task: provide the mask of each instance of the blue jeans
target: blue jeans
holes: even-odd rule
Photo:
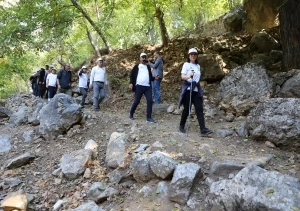
[[[154,97],[154,103],[156,104],[161,103],[161,98],[160,87],[162,79],[161,78],[154,80],[152,83],[152,89]]]
[[[136,85],[135,94],[134,102],[133,103],[131,107],[130,114],[131,117],[133,117],[133,115],[143,95],[145,95],[147,103],[147,118],[151,118],[152,114],[152,92],[150,86],[146,86]]]
[[[103,100],[105,97],[105,93],[104,84],[103,82],[95,81],[93,83],[93,103],[94,109],[100,109],[99,104],[100,106],[100,104]]]
[[[82,93],[82,98],[81,105],[84,106],[87,95],[87,88],[79,87],[80,89],[81,95]]]

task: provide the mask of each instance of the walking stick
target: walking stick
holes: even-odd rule
[[[191,105],[192,91],[193,91],[192,88],[192,83],[191,81],[190,91],[189,106],[188,122],[188,125],[186,135],[188,136],[189,131],[190,127],[190,123],[191,109]]]

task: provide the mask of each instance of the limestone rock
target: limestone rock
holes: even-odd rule
[[[300,98],[300,73],[299,73],[297,74],[296,74],[285,82],[282,87],[279,94],[279,97],[286,98]]]
[[[113,132],[115,133],[112,133],[107,147],[106,154],[105,162],[106,162],[108,167],[115,168],[122,166],[123,163],[126,155],[125,148],[125,143],[127,142],[128,136],[127,134],[123,133]]]
[[[135,180],[141,183],[150,181],[151,179],[155,178],[155,174],[153,172],[150,167],[149,159],[150,158],[146,155],[137,154],[133,159],[132,164],[131,164],[133,176]]]
[[[228,178],[229,175],[233,173],[235,174],[239,171],[245,167],[245,165],[242,165],[242,164],[235,161],[225,161],[221,162],[217,161],[214,161],[211,166],[210,169],[209,173],[210,177],[217,178]]]
[[[218,81],[222,79],[224,77],[225,73],[223,70],[223,61],[221,57],[219,55],[215,54],[199,54],[198,57],[198,61],[201,65],[201,80],[210,81],[208,82]]]
[[[85,203],[76,208],[71,210],[72,211],[106,211],[104,210],[97,205],[94,201],[89,201]]]
[[[230,129],[220,129],[216,131],[216,135],[219,137],[225,138],[225,137],[233,135],[234,131]]]
[[[165,179],[171,176],[176,168],[177,162],[173,160],[170,156],[164,153],[157,151],[153,153],[152,153],[149,159],[149,161],[150,167],[154,174],[159,177],[163,179]]]
[[[3,134],[0,134],[0,153],[9,151],[11,148],[11,136]]]
[[[218,100],[222,108],[228,112],[232,112],[238,116],[246,114],[260,102],[268,99],[272,96],[273,92],[273,82],[268,76],[265,68],[259,65],[252,63],[247,63],[246,65],[240,66],[232,70],[229,74],[224,77],[219,86],[217,93]]]
[[[23,136],[24,141],[27,142],[33,141],[34,135],[34,131],[33,130],[29,130],[24,132],[22,138]]]
[[[199,165],[192,163],[187,163],[185,164],[180,164],[176,167],[169,189],[169,199],[176,202],[180,204],[184,204],[187,202],[191,192],[191,190],[194,184],[202,175],[201,171],[201,167]]]
[[[94,182],[88,192],[88,197],[92,200],[96,202],[101,202],[105,201],[108,197],[115,195],[119,193],[119,191],[114,188],[107,185],[101,182]]]
[[[257,33],[252,37],[251,42],[253,44],[258,48],[258,52],[262,52],[269,53],[272,51],[270,50],[276,50],[278,49],[280,45],[277,40],[276,40],[271,36],[264,31],[262,31]]]
[[[28,153],[25,153],[9,161],[6,167],[7,169],[11,169],[20,167],[27,164],[31,161],[35,159],[35,155],[31,154],[33,153],[26,152]]]
[[[93,153],[93,157],[96,158],[98,154],[98,145],[94,140],[90,139],[91,140],[88,140],[87,144],[86,144],[84,149],[88,149],[92,151]]]
[[[17,192],[12,192],[14,193],[11,193],[5,197],[1,204],[1,208],[5,211],[11,211],[15,210],[22,211],[26,211],[27,209],[28,202],[27,199],[26,194],[22,194]]]
[[[38,131],[46,137],[56,136],[64,133],[75,124],[79,122],[82,118],[82,114],[80,106],[69,96],[65,94],[61,93],[60,94],[56,94],[52,100],[40,110],[39,115],[40,126]]]
[[[215,182],[211,185],[208,197],[206,199],[207,204],[211,206],[214,205],[221,205],[226,210],[262,210],[266,211],[283,210],[292,210],[292,207],[300,207],[300,184],[298,179],[273,171],[268,171],[257,166],[252,165],[243,169],[231,180],[223,180]]]
[[[3,118],[10,117],[10,116],[12,113],[10,110],[4,107],[0,106],[0,119]]]
[[[69,153],[71,154],[64,154],[61,159],[61,166],[62,172],[66,178],[71,179],[75,179],[84,173],[85,170],[89,163],[92,159],[92,151],[87,149],[82,149]]]
[[[260,141],[269,141],[273,143],[278,147],[289,148],[294,150],[300,148],[300,99],[292,98],[273,98],[258,104],[256,108],[251,111],[247,118],[247,126],[249,130],[250,136],[252,139]]]

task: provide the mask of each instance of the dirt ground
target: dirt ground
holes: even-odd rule
[[[123,101],[116,102],[114,107],[109,100],[101,106],[101,111],[95,113],[89,105],[83,110],[86,117],[85,124],[73,127],[68,133],[52,141],[37,139],[32,142],[24,142],[22,138],[23,132],[33,128],[38,130],[38,128],[27,125],[14,128],[9,128],[4,125],[0,125],[0,134],[12,134],[12,149],[7,153],[0,153],[0,160],[1,170],[0,175],[1,179],[15,177],[19,177],[22,181],[21,185],[7,190],[0,182],[0,202],[7,193],[22,189],[33,198],[29,205],[29,210],[49,210],[60,199],[66,198],[68,202],[64,204],[63,209],[76,207],[87,200],[87,192],[93,182],[100,181],[108,181],[108,174],[112,169],[107,168],[105,164],[106,147],[111,134],[116,131],[131,134],[127,144],[129,161],[139,144],[149,144],[148,152],[159,150],[167,152],[175,159],[181,163],[194,162],[199,164],[204,175],[202,179],[203,184],[208,174],[210,165],[213,161],[234,160],[245,164],[253,160],[264,159],[270,155],[274,156],[264,167],[269,170],[275,170],[295,177],[300,178],[300,152],[290,152],[267,147],[263,142],[255,142],[246,138],[240,138],[235,134],[225,138],[218,137],[214,134],[209,137],[201,137],[196,117],[192,116],[190,131],[188,135],[177,132],[180,116],[166,113],[152,116],[158,122],[154,124],[145,122],[146,107],[144,98],[135,113],[135,120],[129,120],[128,115],[133,95],[129,94]],[[180,206],[170,201],[165,197],[156,192],[158,180],[154,180],[146,184],[139,184],[131,180],[115,186],[120,190],[120,194],[99,205],[107,210],[126,210],[131,211],[140,210],[193,210],[185,206]],[[90,166],[93,176],[89,179],[80,178],[70,181],[62,177],[55,177],[50,174],[59,167],[62,155],[83,148],[90,138],[99,143],[99,156]],[[26,152],[32,152],[38,157],[30,164],[14,170],[4,170],[6,161]],[[206,118],[206,125],[214,131],[224,128],[235,128],[244,118],[239,118],[232,122],[226,122],[224,117],[219,115],[214,118]],[[197,210],[204,210],[204,197],[208,190],[205,185],[198,190],[200,206]],[[140,189],[146,185],[154,190],[146,196]],[[157,141],[162,144],[163,148],[156,148],[151,145]]]

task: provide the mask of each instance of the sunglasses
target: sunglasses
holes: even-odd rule
[[[143,59],[147,58],[147,56],[142,56]]]

